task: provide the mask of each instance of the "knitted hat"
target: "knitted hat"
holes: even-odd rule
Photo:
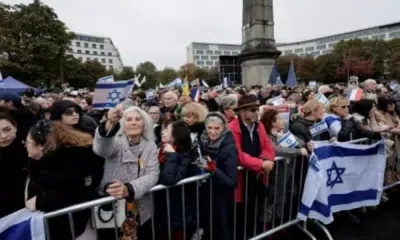
[[[52,122],[49,120],[44,119],[39,121],[34,125],[31,128],[29,132],[29,133],[31,137],[35,142],[36,144],[43,145],[47,142],[47,137],[50,133],[51,132]]]
[[[238,105],[235,109],[236,111],[245,108],[258,107],[260,104],[258,99],[257,96],[256,96],[252,94],[245,94],[247,95],[243,95],[238,101]]]
[[[71,101],[67,100],[62,100],[55,102],[52,106],[50,112],[50,119],[53,120],[61,120],[61,117],[64,112],[69,108],[74,107],[78,112],[80,116],[82,111],[82,110],[80,106],[77,104]]]

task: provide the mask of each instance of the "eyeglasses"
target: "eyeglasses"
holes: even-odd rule
[[[157,115],[159,113],[155,112],[149,112],[150,115]]]
[[[246,110],[253,112],[251,113],[254,113],[258,111],[258,108],[251,108],[249,109]]]
[[[63,113],[67,116],[72,116],[74,113],[79,114],[77,110],[75,109],[68,109]]]
[[[349,108],[349,106],[347,105],[343,106],[341,106],[342,109]]]

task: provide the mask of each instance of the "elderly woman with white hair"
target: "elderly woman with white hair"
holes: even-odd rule
[[[234,203],[234,195],[237,184],[237,168],[238,164],[237,159],[237,153],[235,143],[232,132],[227,127],[227,121],[221,113],[213,112],[208,114],[205,120],[206,131],[201,135],[202,155],[207,161],[202,165],[198,166],[211,173],[212,185],[212,202],[213,210],[212,214],[213,224],[212,233],[209,228],[210,217],[209,214],[210,193],[209,184],[202,187],[204,194],[201,195],[206,198],[201,201],[204,215],[202,217],[202,226],[205,231],[205,235],[207,239],[211,239],[210,234],[212,234],[214,239],[224,240],[232,239],[232,225],[233,213],[231,207]]]
[[[105,158],[104,176],[100,185],[100,193],[104,195],[109,195],[119,199],[124,198],[127,204],[137,205],[138,210],[134,213],[139,215],[140,225],[137,229],[137,235],[139,240],[146,239],[151,235],[151,220],[153,209],[153,200],[151,195],[146,194],[151,188],[157,184],[159,176],[159,167],[157,147],[154,141],[154,136],[150,118],[144,111],[137,107],[131,107],[123,111],[121,106],[109,110],[106,122],[101,123],[96,132],[93,147],[95,153]],[[100,239],[113,239],[113,229],[108,229],[100,233]],[[125,205],[117,207],[124,209]],[[135,228],[138,226],[129,226]]]
[[[236,115],[234,110],[237,106],[238,102],[238,99],[237,95],[233,94],[231,94],[220,98],[219,102],[220,108],[221,113],[224,115],[228,122],[229,124],[234,118],[235,120]]]

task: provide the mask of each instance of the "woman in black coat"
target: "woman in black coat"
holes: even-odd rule
[[[187,125],[183,120],[168,123],[162,133],[162,144],[159,152],[160,170],[159,184],[172,186],[184,179],[195,175],[195,165],[192,164],[190,131]],[[185,203],[182,202],[182,187],[174,187],[169,190],[170,214],[171,227],[173,239],[184,239],[184,233],[183,228],[186,227],[186,239],[190,238],[194,232],[196,224],[196,220],[195,209],[196,209],[195,188],[195,184],[187,184],[184,186],[185,192]],[[156,198],[158,203],[157,208],[161,211],[157,211],[156,217],[162,220],[160,225],[162,238],[163,240],[167,235],[168,227],[166,207],[166,194],[163,192],[157,194]],[[184,225],[182,210],[184,209],[185,213],[185,227]],[[157,213],[162,215],[157,215]]]
[[[30,210],[37,211],[50,212],[80,203],[86,202],[95,199],[98,186],[101,180],[102,172],[94,172],[92,161],[103,161],[100,157],[96,156],[91,149],[93,139],[91,135],[73,129],[64,125],[57,121],[53,122],[46,120],[42,120],[32,127],[27,138],[26,145],[28,154],[31,159],[29,166],[29,180],[27,188],[26,205]],[[49,219],[50,238],[54,239],[71,239],[70,228],[67,214],[62,216]],[[88,226],[90,214],[90,209],[73,213],[75,237],[80,236],[84,231],[91,232]]]
[[[233,220],[233,215],[234,195],[237,184],[237,154],[234,139],[232,133],[227,128],[227,121],[221,113],[217,112],[209,113],[205,120],[206,132],[202,134],[201,139],[202,153],[203,157],[207,159],[207,162],[198,166],[211,173],[211,179],[210,184],[206,184],[202,189],[204,199],[201,199],[202,208],[201,212],[202,226],[205,231],[203,239],[208,239],[212,233],[213,239],[224,240],[228,240],[232,239]],[[210,188],[212,185],[212,216],[207,215],[210,213]],[[210,229],[210,219],[212,217],[212,232]]]
[[[24,200],[24,186],[27,175],[26,166],[28,162],[28,158],[26,150],[22,142],[22,140],[17,137],[17,124],[13,117],[8,112],[4,111],[0,113],[0,187],[3,193],[0,203],[0,218],[1,218],[25,207]]]

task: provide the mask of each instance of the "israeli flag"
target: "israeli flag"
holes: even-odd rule
[[[324,96],[325,95],[320,93],[315,96],[316,100],[318,100],[318,101],[326,106],[329,104],[329,100]]]
[[[181,78],[177,78],[166,85],[169,87],[181,86],[183,81],[182,80]]]
[[[309,160],[309,165],[299,212],[298,218],[305,221],[309,218],[317,219],[325,224],[329,224],[334,220],[332,214],[336,212],[349,210],[367,206],[377,206],[380,202],[381,196],[383,189],[386,160],[386,155],[384,141],[382,140],[377,143],[370,145],[361,145],[346,143],[341,143],[315,142],[315,146],[314,151]]]
[[[278,142],[280,146],[284,147],[293,148],[297,146],[298,144],[298,143],[294,135],[289,131],[278,141]]]
[[[154,96],[155,94],[155,90],[154,89],[150,89],[148,90],[147,90],[146,94],[146,98],[150,98]]]
[[[129,81],[124,81],[104,83],[97,83],[95,89],[92,107],[93,109],[97,109],[114,108],[118,104],[124,101],[129,95],[134,85],[134,81],[128,80]]]
[[[310,131],[312,136],[316,136],[320,134],[329,130],[328,127],[328,126],[325,121],[322,121],[310,127]]]
[[[272,98],[271,101],[274,106],[278,106],[284,104],[285,100],[282,98],[283,97],[279,95],[279,96]]]
[[[109,75],[111,76],[106,76],[99,79],[98,80],[99,83],[105,83],[114,82],[114,80],[113,75]]]
[[[45,240],[44,215],[42,212],[33,212],[26,209],[22,209],[0,219],[0,239],[3,240]]]
[[[342,118],[335,114],[325,114],[323,118],[327,125],[329,129],[330,136],[333,137],[337,137],[340,130],[341,130],[342,126]]]

